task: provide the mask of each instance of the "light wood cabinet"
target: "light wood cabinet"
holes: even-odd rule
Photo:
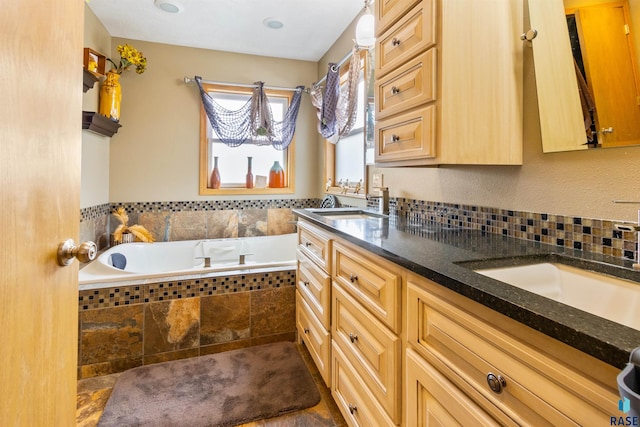
[[[376,42],[376,120],[375,133],[376,143],[375,162],[381,166],[403,166],[453,164],[492,164],[515,165],[522,164],[523,139],[522,98],[522,60],[523,44],[519,37],[523,26],[523,0],[497,0],[489,2],[480,2],[472,0],[422,0],[416,4],[410,0],[402,3],[413,7],[392,25],[381,29]],[[391,99],[394,78],[408,89],[413,84],[409,93],[415,93],[427,88],[425,82],[434,82],[432,93],[416,96],[412,100]],[[407,132],[408,139],[389,128],[418,129],[415,118],[424,116],[416,112],[428,108],[432,115],[428,132]],[[418,77],[415,68],[415,61],[423,64]],[[409,146],[409,150],[392,144],[399,142]],[[387,23],[386,16],[378,16],[378,22]],[[395,96],[402,95],[396,83]]]
[[[502,424],[548,426],[569,425],[595,425],[607,423],[617,404],[616,369],[459,295],[426,279],[412,276],[407,279],[407,343],[429,365],[434,368],[454,386],[484,411]],[[416,410],[407,405],[408,414]]]
[[[407,349],[406,354],[407,391],[406,404],[407,408],[406,425],[414,427],[443,426],[497,426],[501,425],[436,369],[411,349]],[[501,423],[503,426],[514,423]]]
[[[298,221],[298,232],[296,302],[296,325],[298,333],[298,340],[306,345],[321,375],[327,386],[331,385],[331,347],[330,324],[331,284],[330,275],[327,269],[331,267],[331,247],[332,241],[329,234],[305,222]]]
[[[305,343],[349,426],[399,426],[414,427],[432,425],[492,426],[531,425],[539,426],[606,424],[617,409],[617,369],[412,272],[337,236],[299,220],[300,231],[296,322],[300,341]],[[312,246],[312,258],[305,253]]]

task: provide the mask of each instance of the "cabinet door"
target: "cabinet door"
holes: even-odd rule
[[[361,306],[338,285],[334,283],[332,309],[333,315],[332,338],[335,344],[340,347],[371,392],[377,399],[394,421],[399,423],[400,419],[401,375],[401,340],[372,315]]]
[[[456,164],[500,164],[517,165],[522,164],[523,141],[523,42],[519,39],[523,26],[523,0],[494,0],[488,1],[466,0],[448,0],[441,3],[442,12],[441,69],[441,116],[438,155],[439,163]],[[528,3],[545,3],[539,1]]]
[[[529,1],[529,10],[531,27],[537,30],[538,34],[532,42],[542,144],[544,152],[587,150],[585,128],[576,75],[568,32],[563,0],[549,0],[547,1]]]
[[[406,425],[414,427],[443,426],[501,426],[439,372],[409,348],[406,353],[406,375],[407,391],[406,414]]]
[[[296,324],[299,340],[304,342],[321,375],[327,386],[331,385],[330,365],[331,345],[330,334],[323,326],[315,316],[311,309],[301,296],[299,292],[296,292]]]
[[[305,255],[325,271],[329,270],[331,259],[331,240],[329,235],[315,227],[301,221],[298,221],[298,247],[302,252]]]
[[[323,325],[326,330],[330,330],[330,309],[331,287],[330,276],[308,258],[299,250],[298,255],[297,288],[301,295],[305,300],[313,312]]]

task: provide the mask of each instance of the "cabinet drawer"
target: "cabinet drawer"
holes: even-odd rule
[[[324,270],[327,271],[331,263],[331,241],[328,235],[319,229],[301,221],[298,221],[298,248],[308,257]]]
[[[435,157],[436,119],[436,105],[430,106],[404,114],[398,115],[384,120],[376,121],[375,128],[377,143],[375,155],[375,162],[389,162],[407,160],[417,160]]]
[[[446,426],[485,426],[516,425],[508,420],[503,420],[500,424],[488,414],[434,368],[411,349],[406,350],[406,385],[407,394],[406,415],[406,426],[425,427],[437,425]]]
[[[297,288],[301,295],[313,312],[323,325],[326,330],[329,330],[330,326],[331,283],[330,276],[298,250]]]
[[[334,242],[333,280],[354,296],[356,300],[394,332],[399,334],[401,326],[401,299],[402,273],[398,267],[374,255],[364,253],[338,242]]]
[[[410,9],[420,1],[418,0],[377,0],[374,5],[376,9],[376,34],[378,37]]]
[[[340,347],[347,358],[354,367],[368,388],[381,404],[389,415],[396,423],[400,423],[401,371],[401,340],[372,315],[363,308],[336,283],[333,288],[332,305],[333,320],[332,325],[332,337],[334,344]]]
[[[381,36],[377,38],[375,51],[376,59],[376,78],[381,77],[420,53],[430,48],[436,44],[436,29],[435,20],[436,14],[435,10],[436,0],[424,0],[404,16],[397,23]]]
[[[436,96],[437,77],[436,62],[436,49],[432,48],[417,57],[386,76],[383,80],[376,82],[376,119],[380,119],[435,100]]]
[[[536,425],[595,425],[607,423],[618,399],[613,368],[558,342],[520,325],[518,330],[513,328],[514,321],[462,297],[431,282],[422,281],[417,284],[410,282],[407,288],[407,340],[426,360],[442,372],[454,383],[477,401],[489,401],[506,413],[519,424]],[[503,378],[506,384],[498,395],[487,386],[489,373]],[[592,369],[602,372],[612,371],[610,382],[602,383],[589,374]],[[492,319],[491,324],[484,319]]]
[[[330,382],[331,378],[330,373],[331,342],[329,333],[314,315],[311,309],[301,296],[299,292],[296,292],[296,323],[299,339],[305,343],[321,375],[327,386],[330,386]]]
[[[349,426],[354,427],[371,427],[394,426],[396,425],[388,416],[384,410],[372,395],[338,346],[334,345],[332,349],[332,395]]]

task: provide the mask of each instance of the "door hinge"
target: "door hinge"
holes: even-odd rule
[[[629,35],[630,33],[630,28],[628,24],[626,24],[625,23],[624,28],[625,35]]]

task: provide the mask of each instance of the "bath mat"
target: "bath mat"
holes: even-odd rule
[[[313,379],[293,342],[280,342],[209,355],[133,368],[121,374],[116,383],[100,420],[98,426],[231,426],[255,420],[268,418],[313,406],[320,401],[320,396]]]

